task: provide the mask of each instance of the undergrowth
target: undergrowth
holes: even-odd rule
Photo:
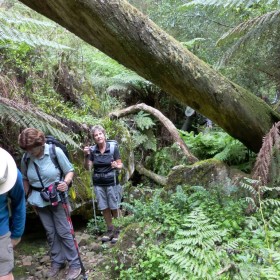
[[[115,247],[110,253],[112,257],[112,269],[115,279],[225,279],[279,279],[280,271],[280,253],[279,249],[280,241],[279,236],[280,217],[278,209],[279,203],[277,198],[257,196],[256,212],[247,215],[248,199],[238,197],[232,194],[253,188],[248,182],[237,190],[233,187],[231,195],[224,191],[222,186],[207,190],[199,186],[178,186],[176,191],[167,193],[162,190],[155,190],[148,200],[146,196],[122,205],[129,215],[121,218],[116,225],[124,229],[122,233],[124,240],[129,239],[131,230],[136,234],[130,242],[135,245],[122,249],[122,238],[120,242],[120,247]],[[270,192],[269,188],[264,188],[263,193]]]

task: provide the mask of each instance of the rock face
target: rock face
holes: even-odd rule
[[[177,166],[172,169],[169,174],[167,179],[166,190],[174,189],[178,185],[183,185],[202,186],[208,189],[214,186],[220,185],[226,188],[230,185],[237,185],[240,180],[245,177],[251,177],[249,175],[240,171],[241,170],[231,168],[221,161],[214,159],[207,159],[209,160],[200,161],[192,165],[186,166]]]

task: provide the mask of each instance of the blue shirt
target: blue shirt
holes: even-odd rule
[[[22,175],[18,169],[18,174],[16,182],[12,189],[8,192],[0,195],[0,237],[11,231],[11,239],[17,239],[21,237],[24,231],[25,225],[26,216],[25,195],[23,186]],[[11,216],[10,220],[9,217],[8,198],[10,198]]]
[[[21,167],[23,178],[29,180],[29,185],[33,187],[42,188],[38,175],[35,168],[34,162],[37,164],[39,171],[44,187],[47,187],[56,182],[60,181],[60,171],[58,167],[57,169],[51,159],[49,151],[50,147],[48,144],[45,144],[44,150],[44,154],[40,158],[36,158],[31,155],[27,152],[27,157],[29,158],[28,163],[28,169],[23,157],[21,163]],[[55,147],[58,163],[63,172],[63,177],[68,173],[74,171],[73,167],[64,153],[59,147]],[[27,200],[30,204],[39,207],[44,207],[51,204],[49,202],[45,202],[41,197],[39,191],[35,191],[33,190]]]

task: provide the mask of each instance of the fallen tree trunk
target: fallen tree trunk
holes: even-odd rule
[[[135,105],[134,105],[118,111],[110,113],[109,117],[112,119],[118,118],[131,114],[133,114],[138,111],[143,111],[147,112],[157,118],[169,132],[175,143],[177,143],[185,155],[188,159],[190,163],[193,163],[199,160],[189,151],[189,150],[187,146],[183,140],[181,138],[176,128],[172,122],[167,118],[158,110],[154,108],[143,103]]]
[[[142,165],[141,164],[137,164],[136,167],[136,169],[138,173],[147,177],[151,179],[155,182],[160,185],[165,186],[167,181],[167,177],[159,175],[147,169]]]
[[[276,121],[280,121],[280,116],[275,112],[264,102],[249,92],[230,81],[194,55],[173,38],[163,31],[150,20],[127,2],[123,0],[49,0],[42,1],[34,0],[19,0],[23,3],[40,13],[55,21],[87,42],[145,78],[151,81],[182,102],[188,105],[213,121],[234,137],[238,139],[253,151],[258,152],[262,144],[262,138]]]

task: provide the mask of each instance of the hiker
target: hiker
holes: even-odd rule
[[[193,131],[195,136],[196,135],[199,133],[198,127],[204,125],[206,125],[207,130],[212,129],[213,125],[212,121],[199,113],[192,108],[188,106],[187,105],[185,112],[185,116],[186,118],[184,123],[182,127],[181,126],[181,130],[189,132]]]
[[[26,216],[25,197],[21,173],[17,168],[15,161],[7,151],[0,147],[0,224],[0,280],[13,280],[14,278],[12,272],[14,265],[14,254],[13,249],[20,241],[24,231]]]
[[[59,147],[55,147],[59,168],[55,166],[51,158],[49,144],[46,144],[46,139],[43,132],[34,128],[26,128],[20,134],[18,140],[19,146],[27,152],[22,158],[21,165],[24,187],[28,203],[33,206],[41,221],[46,231],[48,244],[50,248],[51,266],[47,273],[46,277],[54,279],[61,269],[65,268],[65,261],[68,261],[69,269],[65,279],[70,280],[75,279],[81,274],[81,268],[78,253],[75,247],[74,241],[71,234],[71,229],[69,224],[58,192],[67,192],[69,184],[71,183],[74,173],[73,167],[64,153]],[[47,188],[52,195],[49,202],[44,200],[47,193],[42,194],[42,190],[46,190]],[[60,168],[63,173],[62,180]]]
[[[107,231],[102,238],[102,242],[106,242],[111,241],[112,245],[118,241],[119,229],[114,229],[112,219],[120,217],[120,205],[122,194],[122,188],[118,181],[117,174],[116,172],[123,167],[118,146],[115,147],[113,154],[110,153],[110,143],[106,141],[106,133],[104,128],[99,125],[95,125],[91,130],[94,141],[96,144],[96,148],[93,152],[92,147],[86,146],[84,149],[85,160],[84,158],[84,165],[87,170],[91,170],[92,165],[94,169],[92,177],[94,188],[99,210],[101,210],[107,226]]]

